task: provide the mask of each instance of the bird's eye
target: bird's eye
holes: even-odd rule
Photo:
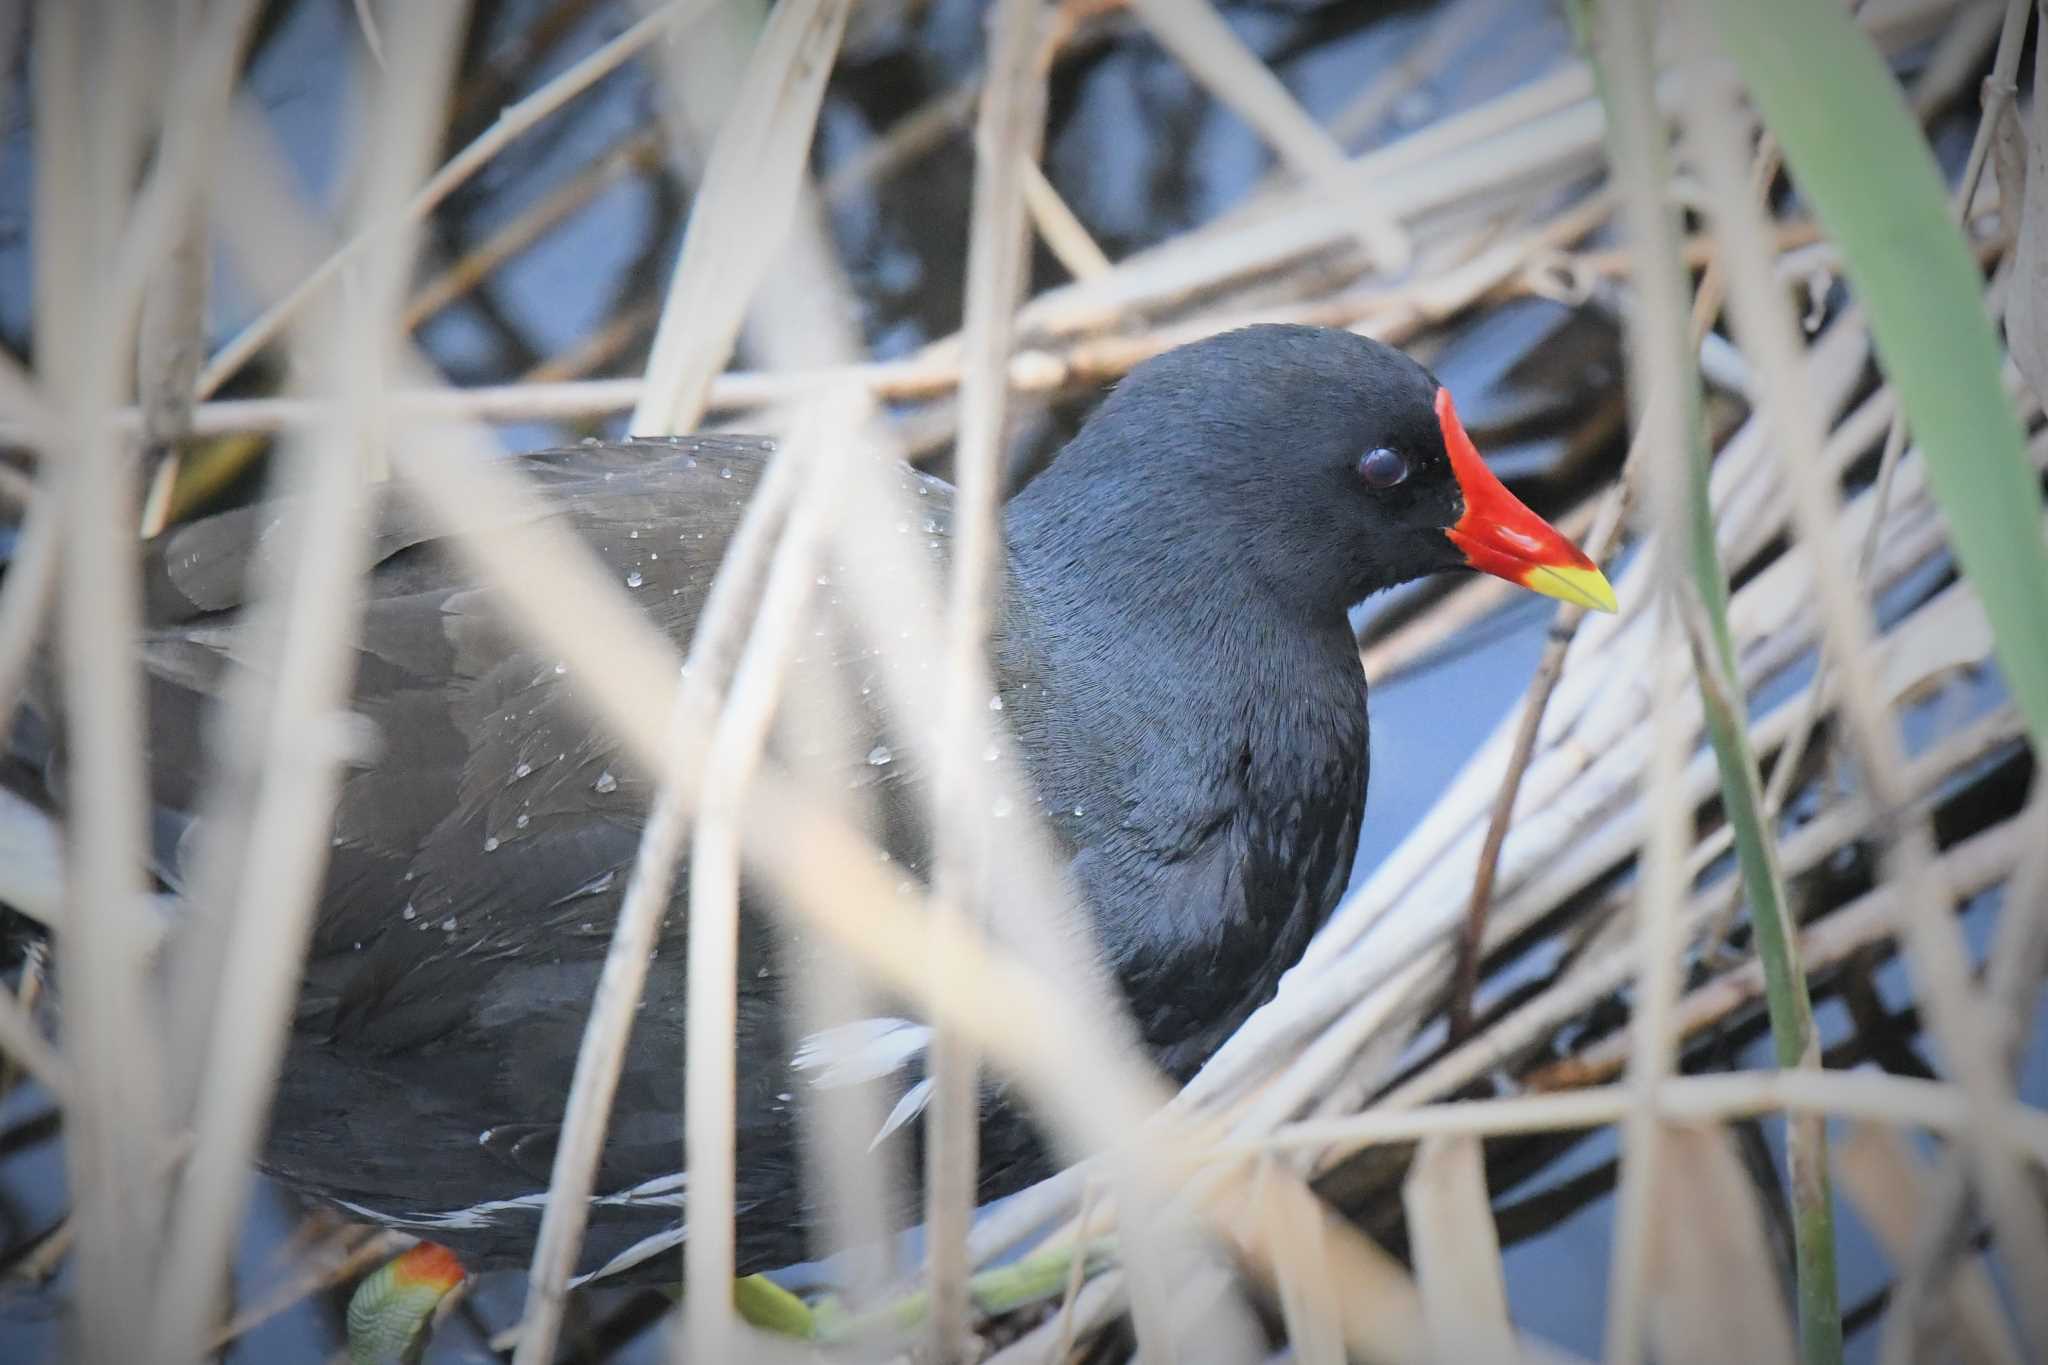
[[[1358,465],[1358,476],[1365,485],[1374,489],[1386,489],[1398,485],[1408,477],[1410,470],[1406,458],[1392,448],[1380,447],[1370,451],[1361,458]]]

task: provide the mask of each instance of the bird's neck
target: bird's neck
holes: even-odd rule
[[[1155,1002],[1140,1022],[1159,1059],[1179,1074],[1192,1068],[1249,1009],[1262,1001],[1333,905],[1348,872],[1364,797],[1367,756],[1365,682],[1346,617],[1310,621],[1252,573],[1236,572],[1213,538],[1179,540],[1112,495],[1094,503],[1033,485],[1005,512],[1011,571],[998,669],[1026,686],[1005,702],[1026,763],[1052,823],[1085,851],[1074,863],[1121,981],[1133,999]]]
[[[1299,585],[1273,581],[1242,557],[1231,528],[1172,502],[1176,489],[1082,476],[1087,459],[1115,459],[1114,454],[1070,448],[1054,466],[1012,498],[1004,509],[1013,611],[1037,648],[1056,652],[1068,666],[1093,662],[1107,674],[1100,681],[1146,679],[1157,697],[1198,703],[1197,712],[1260,712],[1277,690],[1312,707],[1332,703],[1362,712],[1362,686],[1354,640],[1345,611],[1305,605]]]
[[[1032,757],[1049,802],[1064,802],[1060,767],[1068,750],[1099,757],[1083,767],[1126,788],[1092,794],[1112,805],[1142,791],[1153,812],[1177,802],[1186,808],[1171,815],[1195,824],[1213,818],[1210,802],[1228,804],[1253,821],[1303,802],[1362,803],[1366,756],[1366,684],[1348,617],[1312,618],[1255,575],[1237,570],[1216,548],[1055,506],[1016,505],[1006,515],[1010,568],[1000,666],[1015,675],[1037,677],[1040,693],[1011,718]],[[1072,732],[1034,737],[1027,727],[1040,714]]]

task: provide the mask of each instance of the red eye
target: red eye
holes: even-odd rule
[[[1375,489],[1386,489],[1398,485],[1408,477],[1410,467],[1405,457],[1390,448],[1381,447],[1371,450],[1359,460],[1358,475],[1363,484]]]

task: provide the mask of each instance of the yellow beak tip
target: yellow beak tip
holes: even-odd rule
[[[1538,565],[1531,568],[1521,581],[1524,586],[1535,592],[1600,612],[1615,613],[1618,609],[1618,600],[1611,584],[1597,568],[1584,568]]]

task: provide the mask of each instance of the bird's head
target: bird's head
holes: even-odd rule
[[[1075,449],[1098,493],[1118,508],[1129,532],[1177,540],[1181,550],[1226,557],[1253,576],[1315,611],[1340,610],[1378,591],[1435,572],[1472,568],[1592,609],[1613,611],[1616,597],[1604,575],[1577,547],[1517,499],[1487,467],[1461,423],[1449,393],[1421,365],[1393,347],[1342,330],[1264,324],[1224,333],[1169,351],[1136,368],[1096,413]]]

